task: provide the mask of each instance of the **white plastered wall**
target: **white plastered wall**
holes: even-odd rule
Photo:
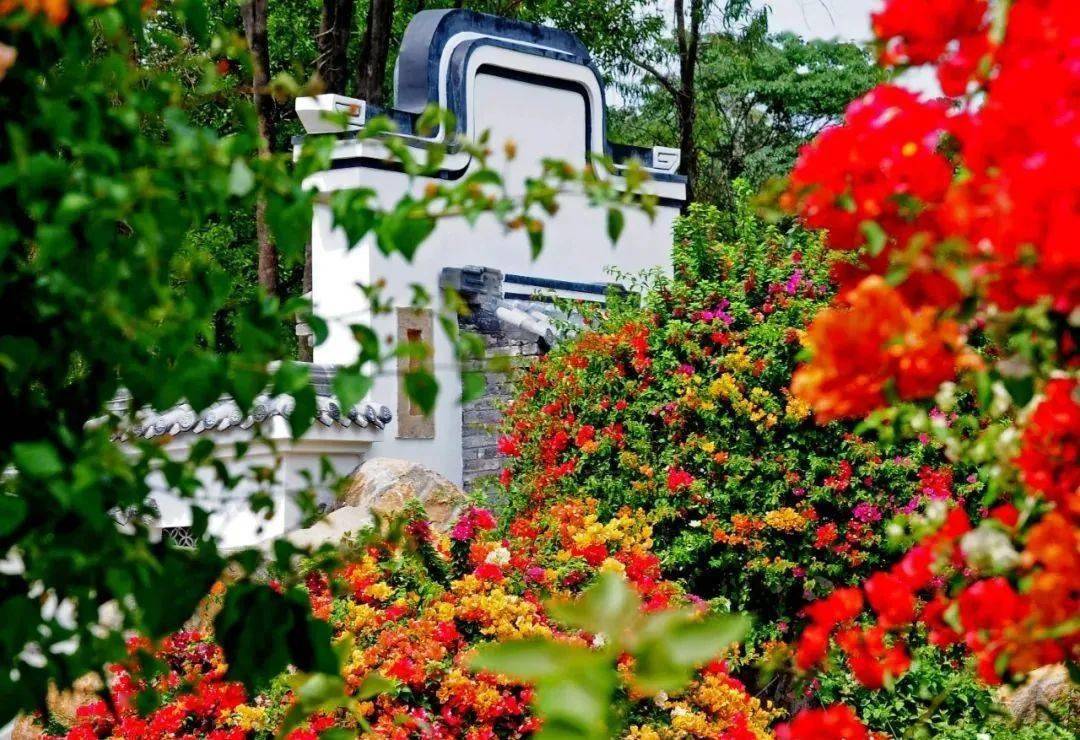
[[[346,364],[355,360],[357,350],[348,324],[363,323],[371,325],[381,340],[393,339],[395,320],[392,315],[372,316],[356,282],[386,281],[382,296],[400,306],[409,304],[413,282],[422,285],[431,296],[439,296],[438,279],[443,268],[479,265],[528,276],[583,282],[610,282],[609,265],[630,273],[658,267],[670,270],[670,233],[678,208],[669,205],[659,208],[654,221],[639,211],[627,210],[624,234],[614,248],[607,237],[605,209],[591,208],[583,194],[561,194],[558,214],[546,220],[544,250],[534,262],[524,233],[508,232],[492,218],[484,217],[473,228],[463,220],[445,220],[420,247],[411,264],[397,254],[388,257],[379,252],[371,235],[350,250],[343,232],[332,230],[329,209],[318,208],[313,226],[313,296],[316,312],[330,323],[330,338],[314,350],[316,364]],[[586,140],[586,99],[597,100],[596,96],[482,73],[473,78],[470,93],[470,131],[491,130],[492,166],[503,173],[512,191],[520,191],[523,178],[540,173],[540,158],[547,156],[584,164]],[[437,326],[434,337],[435,369],[440,388],[433,440],[397,439],[397,419],[388,425],[370,454],[416,460],[458,482],[462,481],[460,383],[449,342]],[[367,186],[375,190],[383,206],[392,205],[411,188],[408,178],[399,172],[357,166],[323,172],[310,182],[324,192]],[[376,380],[370,398],[396,409],[397,380],[391,365]],[[338,146],[350,156],[378,156],[379,145],[350,142]],[[660,195],[682,196],[681,184],[657,182],[649,185]],[[602,133],[602,117],[591,102],[593,151]],[[509,164],[501,155],[504,141],[514,140],[519,156]],[[411,187],[419,193],[427,181],[419,178]],[[567,65],[574,75],[586,69]]]

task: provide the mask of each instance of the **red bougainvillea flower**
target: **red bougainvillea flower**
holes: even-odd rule
[[[840,623],[853,618],[859,614],[863,607],[863,597],[861,591],[856,588],[841,588],[835,590],[827,597],[813,602],[804,609],[804,613],[816,624],[827,628],[831,628]]]
[[[882,42],[881,60],[888,65],[938,63],[938,80],[947,96],[963,94],[990,49],[989,38],[988,3],[984,0],[888,0],[882,10],[872,15],[872,25],[875,36]]]
[[[494,529],[497,524],[494,516],[490,510],[474,507],[465,512],[455,524],[450,533],[451,538],[458,541],[467,541],[473,538],[477,531],[486,531]]]
[[[1027,0],[1010,4],[1003,44],[994,53],[994,66],[983,105],[967,116],[956,134],[967,176],[957,179],[942,209],[942,227],[947,233],[962,237],[987,259],[976,274],[986,280],[990,300],[1007,310],[1050,297],[1055,310],[1068,314],[1080,301],[1080,245],[1074,237],[1080,225],[1080,149],[1076,145],[1080,130],[1080,16],[1071,0]]]
[[[668,469],[667,478],[667,484],[668,490],[673,492],[688,487],[693,484],[694,478],[690,473],[679,467],[675,466]]]
[[[862,740],[868,740],[871,736],[869,730],[865,727],[851,708],[841,703],[822,709],[803,709],[788,723],[780,724],[776,729],[776,740]]]
[[[827,654],[831,632],[829,628],[814,624],[809,624],[802,632],[794,653],[794,661],[797,668],[802,671],[807,671],[819,664],[824,660]]]
[[[939,102],[927,102],[903,88],[883,84],[849,105],[842,124],[825,130],[801,151],[791,175],[791,185],[783,203],[797,211],[808,226],[827,230],[830,246],[848,251],[867,244],[866,223],[878,224],[873,233],[886,234],[893,245],[906,245],[913,235],[936,227],[931,206],[941,201],[952,179],[952,166],[938,148],[949,126],[946,106]]]
[[[850,668],[858,681],[871,690],[883,688],[887,679],[901,676],[910,666],[910,659],[902,642],[898,642],[888,647],[885,643],[885,631],[881,626],[863,629],[853,628],[841,631],[837,636],[837,643],[844,652]]]
[[[1046,385],[1044,398],[1039,403],[1028,422],[1021,439],[1021,451],[1015,461],[1025,484],[1057,505],[1058,509],[1075,521],[1080,519],[1080,414],[1080,391],[1075,379],[1054,379]]]
[[[1001,576],[988,579],[980,580],[966,587],[957,598],[960,622],[968,631],[998,630],[1007,625],[1021,620],[1028,612],[1028,606],[1007,580]]]
[[[497,450],[502,455],[510,457],[517,457],[521,455],[521,449],[519,441],[513,437],[504,435],[499,438],[497,444]]]
[[[886,388],[891,382],[901,399],[908,400],[922,398],[933,394],[942,383],[955,377],[957,370],[970,362],[961,352],[962,340],[958,326],[953,321],[936,319],[936,312],[928,307],[913,313],[897,291],[879,277],[871,276],[844,296],[845,306],[827,309],[819,313],[807,330],[804,342],[813,353],[813,359],[798,369],[793,377],[792,390],[796,396],[809,403],[822,423],[840,418],[861,417],[886,403]]]
[[[867,599],[879,618],[879,624],[886,628],[907,624],[915,617],[915,597],[910,587],[901,579],[890,573],[879,572],[870,577],[864,584]]]
[[[794,659],[798,669],[806,671],[822,662],[827,654],[830,636],[834,627],[855,617],[861,612],[864,602],[862,592],[856,588],[841,588],[835,590],[827,597],[816,601],[807,606],[802,612],[810,619],[810,624],[804,629],[796,647]]]

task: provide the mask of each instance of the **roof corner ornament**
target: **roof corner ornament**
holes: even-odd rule
[[[671,147],[659,146],[652,146],[652,164],[651,168],[655,171],[670,174],[676,174],[681,162],[682,154],[680,149]]]
[[[308,134],[343,133],[360,130],[366,122],[367,104],[364,100],[337,94],[323,94],[315,96],[299,97],[295,102],[296,112]]]

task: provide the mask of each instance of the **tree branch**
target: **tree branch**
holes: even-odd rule
[[[673,81],[652,64],[646,61],[627,55],[627,58],[631,63],[650,75],[666,90],[676,99],[680,96],[680,92]]]

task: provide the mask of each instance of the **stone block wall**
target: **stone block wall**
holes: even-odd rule
[[[471,492],[482,488],[484,479],[498,474],[503,464],[497,449],[498,427],[502,417],[501,410],[513,394],[512,375],[518,370],[533,363],[544,352],[535,335],[517,330],[495,329],[489,324],[482,329],[463,320],[462,329],[481,333],[486,345],[484,358],[472,362],[467,369],[484,371],[486,383],[484,394],[479,398],[464,404],[462,408],[462,441],[463,483],[465,490]]]

